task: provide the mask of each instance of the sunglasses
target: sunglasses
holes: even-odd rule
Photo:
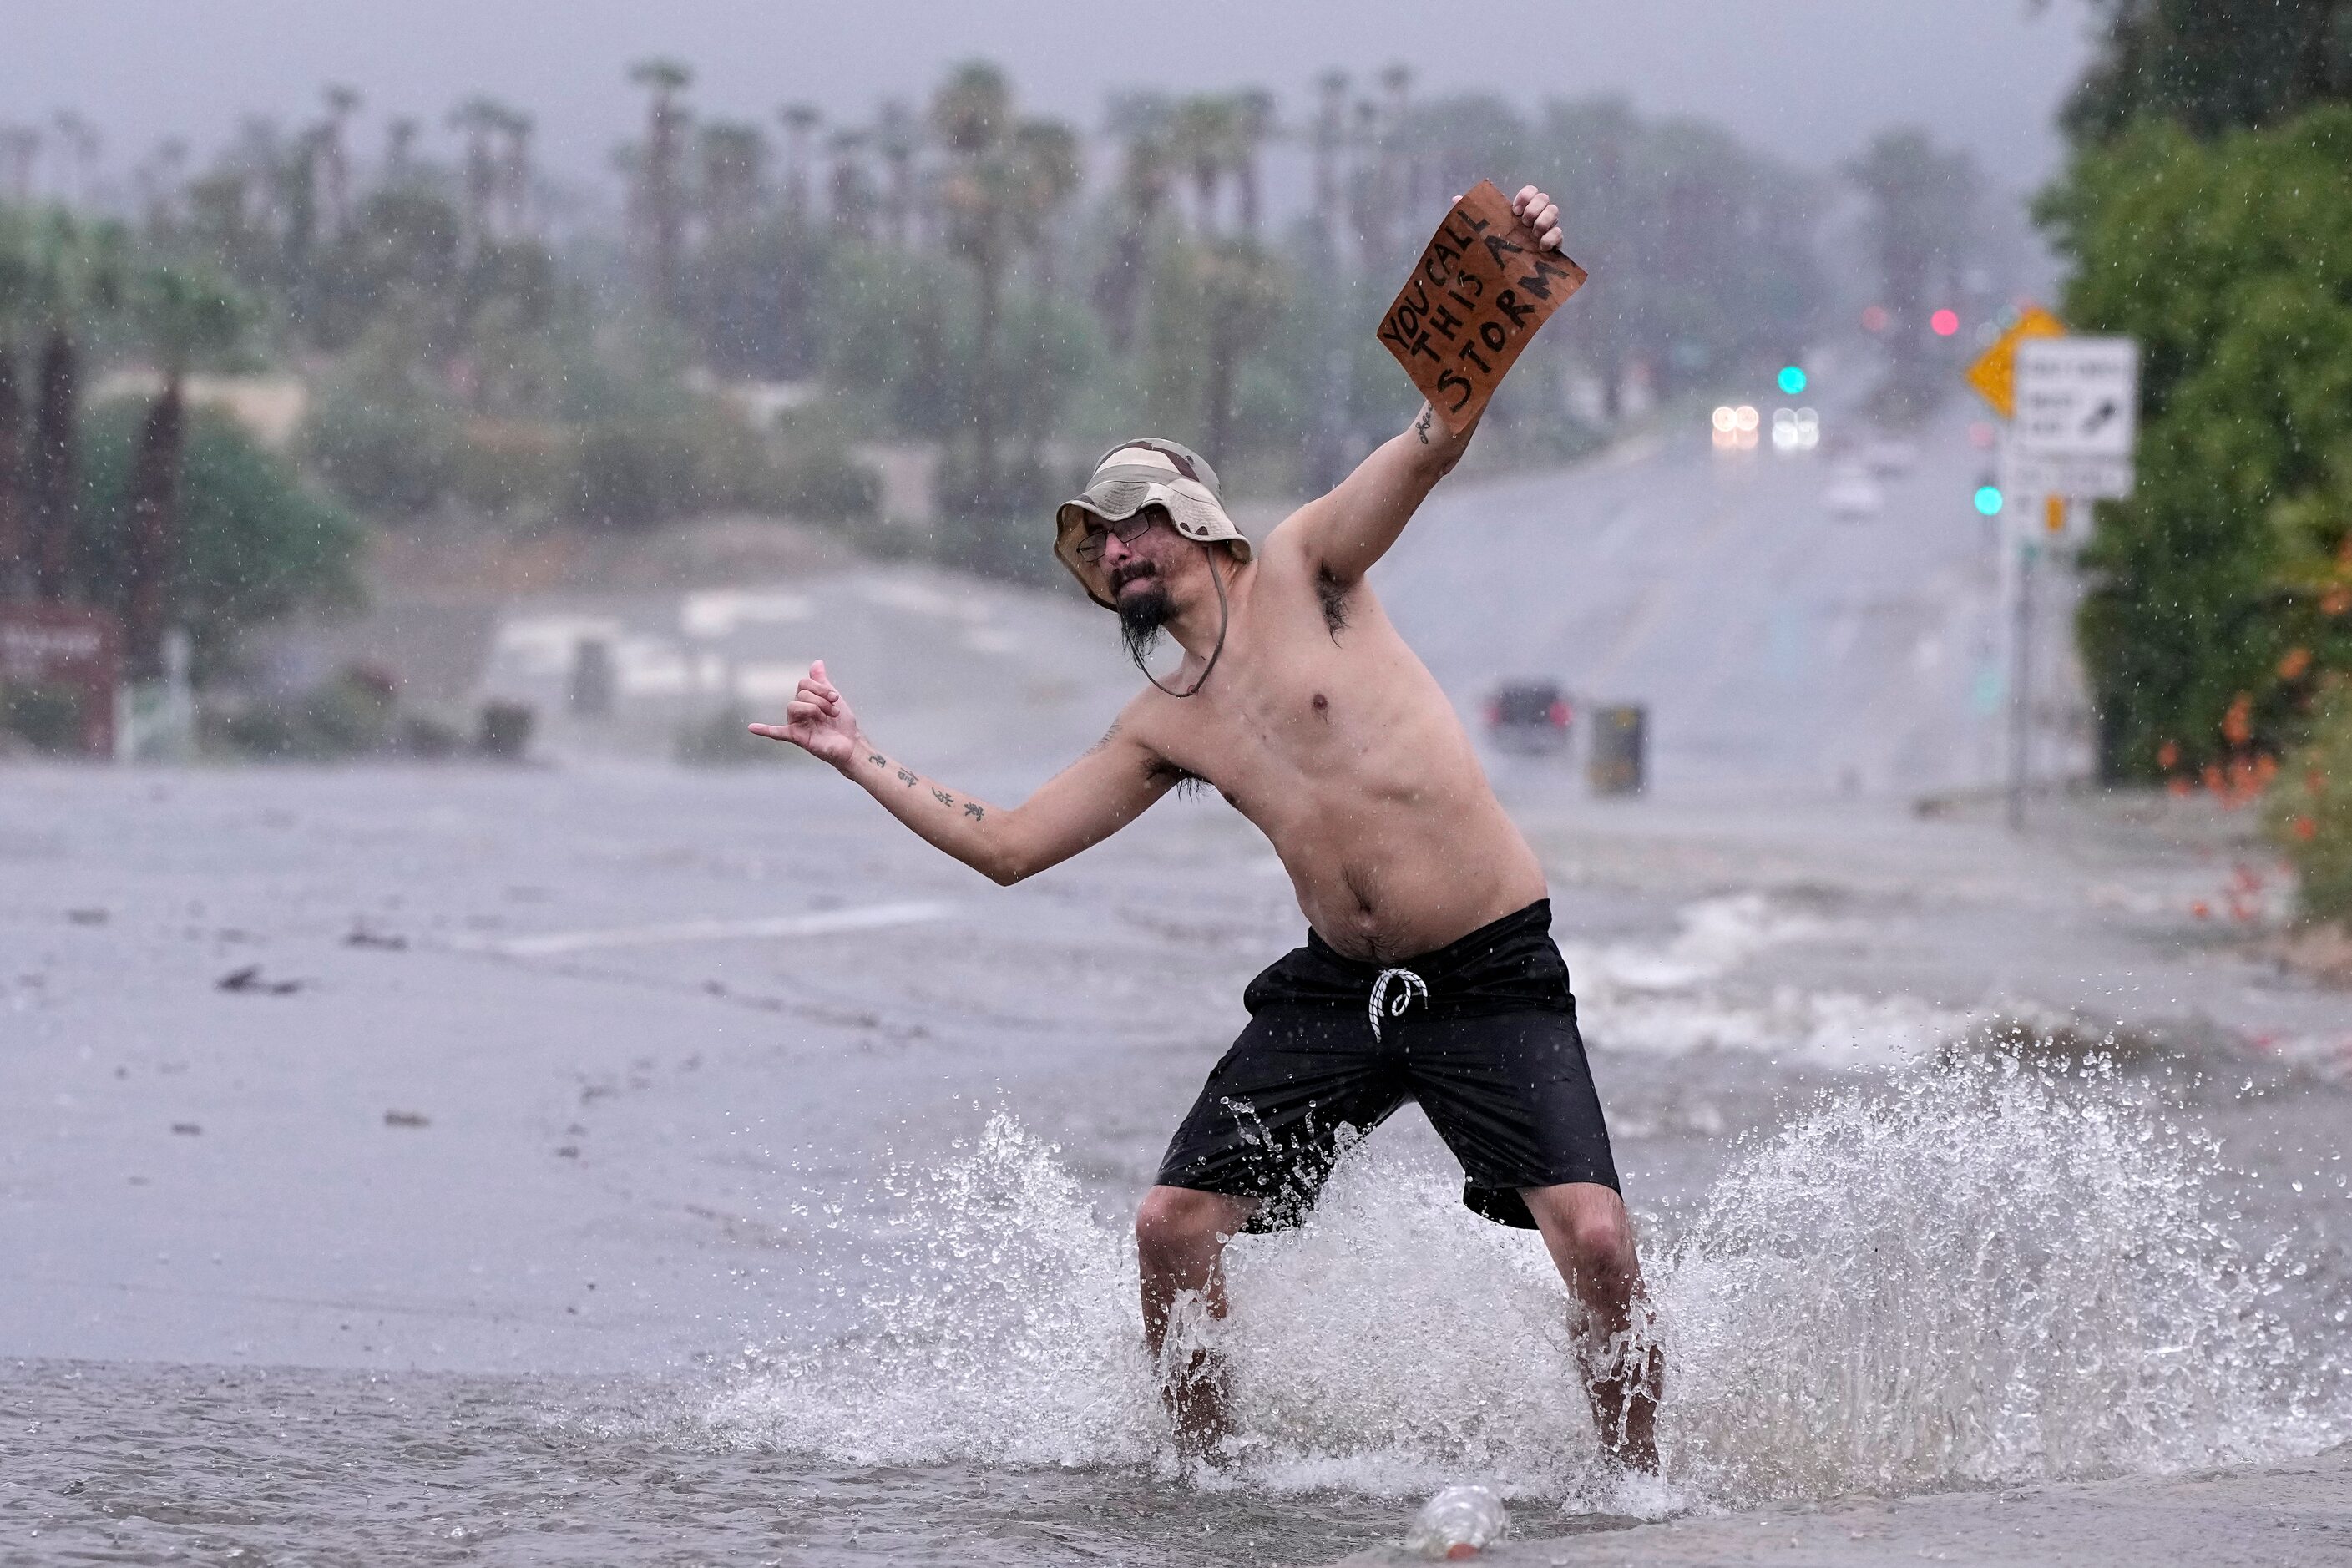
[[[1124,520],[1090,519],[1080,539],[1073,548],[1079,558],[1089,563],[1097,562],[1102,555],[1108,536],[1115,533],[1123,543],[1132,544],[1149,531],[1154,520],[1150,509],[1141,509]]]

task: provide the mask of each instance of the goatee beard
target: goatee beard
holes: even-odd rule
[[[1132,594],[1121,593],[1117,601],[1122,638],[1132,658],[1139,665],[1155,650],[1160,634],[1171,616],[1171,605],[1164,586],[1155,580],[1147,580],[1145,587]]]

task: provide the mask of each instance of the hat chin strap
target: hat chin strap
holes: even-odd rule
[[[1165,694],[1177,698],[1188,698],[1199,692],[1215,668],[1224,645],[1229,624],[1229,603],[1221,574],[1216,572],[1213,554],[1206,542],[1195,541],[1202,549],[1209,564],[1219,599],[1221,616],[1219,635],[1200,677],[1184,691],[1176,691],[1160,682],[1145,665],[1140,655],[1130,650],[1131,658],[1139,669],[1154,687]]]

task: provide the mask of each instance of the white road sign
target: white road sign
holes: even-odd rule
[[[2130,457],[2048,455],[2024,451],[2012,439],[2003,450],[2000,476],[2003,494],[2022,497],[2057,496],[2072,499],[2119,499],[2131,495],[2135,477]]]
[[[2067,336],[2025,340],[2017,347],[2015,414],[2008,442],[2009,487],[2015,494],[2115,497],[2130,494],[2137,420],[2137,342],[2130,338]]]

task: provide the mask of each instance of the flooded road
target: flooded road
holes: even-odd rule
[[[2352,1433],[2352,1225],[2345,1185],[2352,1031],[2341,999],[2275,973],[2187,912],[2204,883],[2230,876],[2229,824],[2095,803],[2064,808],[2023,844],[1968,815],[1924,821],[1896,804],[1592,803],[1563,770],[1497,765],[1498,785],[1546,858],[1595,1066],[1675,1358],[1664,1485],[1633,1489],[1601,1472],[1569,1374],[1555,1282],[1529,1238],[1475,1220],[1427,1124],[1410,1108],[1364,1143],[1305,1230],[1239,1244],[1234,1348],[1250,1450],[1230,1477],[1178,1475],[1136,1343],[1128,1215],[1176,1118],[1239,1023],[1242,983],[1300,935],[1286,881],[1252,830],[1214,802],[1171,803],[1102,850],[1002,891],[927,851],[827,773],[789,765],[721,772],[596,764],[538,771],[11,772],[4,817],[0,1342],[10,1407],[0,1546],[19,1561],[929,1561],[1324,1562],[1395,1537],[1416,1498],[1449,1479],[1504,1485],[1529,1534],[1782,1500],[2184,1471],[2315,1453]],[[1045,762],[960,771],[982,795],[1015,797]],[[2022,1065],[1987,1040],[2018,1022],[2058,1038]]]

